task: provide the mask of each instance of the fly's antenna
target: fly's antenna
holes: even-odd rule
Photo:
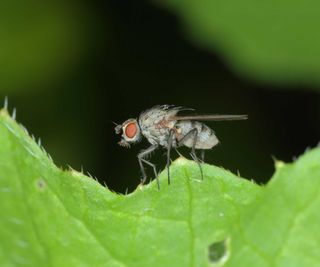
[[[117,123],[113,121],[109,121],[112,122],[115,126],[115,130],[116,134],[120,134],[120,133],[122,126],[122,125]]]
[[[118,124],[112,121],[111,121],[115,126],[115,130],[116,134],[120,134],[122,126],[121,124]]]

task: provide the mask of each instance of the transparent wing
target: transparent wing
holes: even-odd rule
[[[248,119],[248,116],[246,115],[190,115],[182,116],[177,115],[169,117],[171,118],[168,119],[171,121],[179,120],[177,121],[188,120],[207,121],[227,121],[244,120]]]

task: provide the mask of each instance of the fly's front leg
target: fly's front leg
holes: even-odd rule
[[[198,164],[201,174],[202,181],[203,179],[203,173],[201,165],[199,160],[196,155],[195,149],[197,141],[198,136],[198,132],[197,128],[195,128],[191,130],[179,141],[179,146],[184,144],[183,143],[189,138],[192,137],[193,139],[191,156],[196,163]]]
[[[144,184],[146,180],[147,177],[146,174],[143,164],[144,163],[152,167],[157,181],[158,188],[160,188],[158,177],[156,170],[156,168],[154,164],[146,160],[145,157],[152,153],[152,152],[158,148],[158,145],[152,145],[146,149],[142,151],[137,155],[139,163],[143,178],[141,180],[141,184]]]
[[[168,143],[167,150],[167,163],[166,165],[168,177],[168,184],[170,184],[170,172],[169,168],[170,164],[170,154],[172,146],[172,144],[174,136],[174,131],[172,128],[169,133]]]

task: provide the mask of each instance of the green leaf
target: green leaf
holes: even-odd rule
[[[172,185],[168,186],[165,172],[160,175],[161,190],[158,190],[155,182],[138,188],[135,192],[125,196],[111,192],[91,178],[73,170],[64,171],[56,167],[46,154],[3,109],[0,113],[0,259],[0,266],[105,266],[109,267],[118,266],[208,266],[209,262],[218,262],[227,253],[230,233],[234,223],[239,220],[242,211],[260,195],[261,188],[248,180],[242,179],[223,169],[203,164],[204,180],[200,180],[200,173],[198,165],[181,157],[171,165]]]
[[[320,22],[319,10],[320,2],[316,0],[306,1],[289,0],[271,1],[264,0],[260,1],[250,0],[239,1],[235,0],[224,1],[210,0],[189,1],[185,0],[168,0],[166,1],[156,1],[157,5],[165,6],[179,17],[183,23],[184,29],[192,41],[201,47],[222,55],[223,59],[238,73],[256,80],[281,83],[296,82],[314,85],[319,85],[320,79],[320,36],[318,32],[318,26]]]
[[[261,267],[266,266],[288,266],[293,267],[297,266],[320,267],[320,255],[319,251],[320,239],[319,223],[320,219],[320,149],[316,148],[303,156],[293,164],[279,164],[276,173],[256,202],[251,204],[243,213],[234,230],[231,242],[231,256],[227,266],[257,266]]]

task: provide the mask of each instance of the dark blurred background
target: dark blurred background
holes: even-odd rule
[[[240,122],[209,122],[222,143],[206,154],[206,162],[220,166],[261,183],[268,181],[274,171],[273,157],[287,162],[304,152],[307,147],[313,147],[320,141],[320,99],[317,85],[311,85],[308,81],[276,83],[267,79],[252,79],[233,68],[219,49],[208,49],[190,41],[182,22],[175,14],[150,2],[126,1],[69,1],[27,1],[18,5],[15,1],[4,1],[0,14],[2,41],[0,45],[0,81],[2,100],[6,94],[9,98],[9,108],[17,107],[17,120],[26,126],[31,133],[41,138],[43,146],[51,155],[57,165],[66,168],[67,164],[78,170],[82,167],[117,192],[131,191],[139,184],[140,174],[136,154],[148,145],[145,141],[127,150],[117,145],[120,137],[115,135],[112,121],[120,123],[131,117],[137,117],[140,112],[157,104],[172,104],[195,108],[198,113],[249,114],[249,120]],[[159,150],[152,158],[159,170],[164,168],[165,162],[164,150]],[[188,157],[188,150],[181,150],[182,154]]]

